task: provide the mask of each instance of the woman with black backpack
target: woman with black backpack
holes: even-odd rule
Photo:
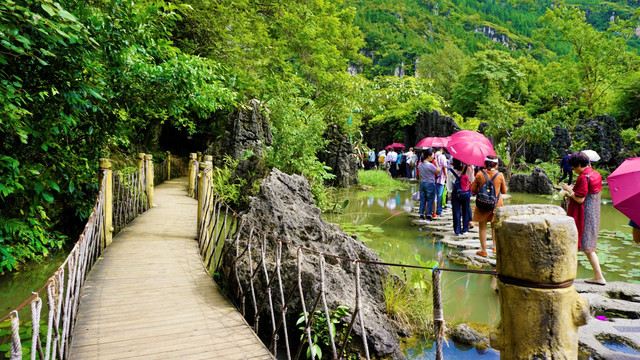
[[[476,207],[473,216],[473,221],[479,222],[479,237],[481,245],[481,250],[476,252],[477,255],[487,257],[487,223],[492,222],[492,239],[494,239],[494,245],[493,252],[495,253],[496,249],[495,244],[495,234],[493,222],[495,208],[503,205],[501,194],[507,194],[507,188],[504,176],[497,169],[499,162],[497,156],[488,156],[485,160],[485,169],[478,172],[471,186],[471,191],[476,197]]]
[[[451,196],[451,201],[453,216],[453,227],[455,235],[462,235],[468,232],[471,219],[471,212],[470,201],[471,195],[470,186],[474,179],[474,173],[471,167],[454,158],[452,160],[452,166],[447,173],[447,191]]]

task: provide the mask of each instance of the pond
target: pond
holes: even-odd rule
[[[466,268],[466,266],[453,263],[447,259],[447,254],[460,250],[443,246],[434,236],[410,224],[411,220],[407,214],[417,203],[411,200],[411,194],[417,190],[417,184],[411,184],[410,189],[388,193],[361,191],[354,188],[336,190],[332,195],[338,204],[342,204],[346,200],[350,201],[341,214],[324,214],[324,220],[339,224],[349,232],[357,234],[386,262],[418,265],[414,255],[418,253],[423,260],[438,259],[442,268]],[[475,322],[495,325],[500,321],[496,281],[493,276],[478,274],[465,274],[450,272],[442,272],[442,294],[444,314],[448,323]],[[627,218],[612,207],[608,188],[604,188],[602,197],[601,228],[597,251],[605,277],[609,281],[617,281],[640,282],[640,246],[633,243]],[[560,201],[549,196],[513,193],[506,204],[552,204],[559,205]],[[469,349],[453,344],[447,350],[451,358],[475,358],[484,359],[497,358],[493,350],[480,354],[473,348]],[[407,355],[412,359],[427,359],[434,358],[430,354],[432,343],[422,343],[419,349],[409,349]],[[587,259],[583,253],[579,253],[578,279],[592,277],[593,273]],[[397,269],[391,270],[399,275],[403,274]]]

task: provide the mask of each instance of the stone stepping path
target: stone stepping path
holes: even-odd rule
[[[580,346],[587,349],[594,354],[603,359],[619,359],[623,360],[632,359],[640,360],[640,351],[635,354],[629,354],[609,349],[602,344],[600,340],[608,339],[618,341],[640,350],[640,284],[621,282],[609,282],[604,286],[585,283],[583,279],[575,279],[574,284],[576,291],[588,299],[592,313],[605,314],[607,320],[601,320],[591,316],[587,325],[579,327],[578,333]]]
[[[490,230],[487,235],[487,239],[488,257],[483,257],[476,254],[476,250],[480,250],[479,229],[477,225],[464,234],[460,235],[456,235],[453,230],[453,217],[451,208],[443,209],[442,215],[431,221],[425,222],[419,220],[418,207],[414,207],[408,215],[411,219],[411,225],[416,226],[435,236],[439,242],[448,246],[462,251],[449,254],[448,257],[456,262],[471,266],[480,267],[487,265],[495,267],[496,263],[495,256],[491,251],[493,247]]]

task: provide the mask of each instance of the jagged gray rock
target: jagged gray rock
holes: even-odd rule
[[[241,159],[247,151],[259,156],[264,155],[266,146],[270,146],[272,142],[272,135],[268,120],[264,113],[266,111],[258,100],[254,99],[244,105],[240,105],[236,110],[229,115],[224,133],[224,135],[211,142],[204,153],[208,155],[214,155],[213,160],[214,166],[223,166],[224,155],[229,155],[235,159]]]
[[[580,124],[576,126],[572,134],[574,141],[581,140],[586,142],[588,148],[595,151],[600,155],[601,159],[598,163],[614,166],[619,166],[625,158],[620,158],[619,154],[623,144],[622,138],[620,133],[620,129],[615,119],[606,114],[596,116],[592,119],[581,120]]]
[[[358,168],[353,147],[347,136],[341,133],[337,125],[330,125],[325,132],[325,138],[329,140],[325,148],[317,155],[319,160],[323,162],[331,168],[331,173],[335,175],[334,179],[328,181],[329,185],[344,187],[358,184]]]
[[[464,323],[463,323],[456,326],[448,332],[448,336],[453,340],[461,344],[474,345],[481,342],[488,342],[488,339],[484,337],[479,333]]]
[[[461,129],[452,117],[446,116],[441,114],[436,110],[429,112],[424,111],[418,112],[415,123],[412,128],[407,126],[404,130],[404,140],[409,144],[414,144],[416,143],[425,137],[445,137],[460,131]]]
[[[517,174],[512,176],[509,182],[509,190],[513,192],[520,192],[538,194],[553,194],[553,184],[544,170],[537,166],[536,166],[530,175],[522,174]]]
[[[303,259],[300,272],[307,311],[311,309],[315,299],[321,289],[320,253],[333,254],[348,258],[375,261],[380,261],[376,253],[355,237],[348,235],[337,226],[324,221],[320,210],[315,206],[307,181],[301,176],[285,174],[274,168],[270,175],[262,181],[260,195],[251,198],[248,212],[242,214],[245,224],[238,234],[225,241],[222,275],[228,285],[228,292],[233,295],[238,305],[242,302],[232,261],[237,257],[235,241],[237,236],[241,253],[250,240],[252,244],[251,256],[255,270],[254,285],[258,299],[268,292],[262,266],[257,266],[261,258],[260,251],[263,240],[266,248],[265,262],[270,279],[275,275],[277,239],[287,242],[282,248],[281,270],[284,293],[294,295],[287,305],[287,324],[291,341],[298,341],[301,333],[295,324],[302,311],[297,285],[298,268],[297,261],[298,247],[312,248],[314,252],[301,251]],[[398,329],[384,312],[385,305],[382,282],[390,275],[387,267],[362,264],[360,277],[362,292],[361,300],[368,346],[372,354],[377,357],[404,358],[400,351]],[[355,270],[353,262],[326,256],[324,285],[328,308],[334,310],[339,305],[349,305],[351,314],[356,307],[355,300]],[[250,292],[250,269],[248,265],[248,255],[244,254],[238,258],[237,274],[245,295],[246,317],[251,323],[254,316],[253,304]],[[271,330],[269,306],[264,305],[259,311],[261,321],[260,328],[270,334]],[[360,322],[357,318],[353,330],[355,351],[362,355]],[[275,309],[281,309],[278,281],[273,281],[271,288]],[[263,235],[262,231],[268,231],[268,236]]]

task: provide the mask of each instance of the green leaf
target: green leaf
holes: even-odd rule
[[[55,12],[49,5],[45,4],[41,4],[41,8],[47,12],[50,16],[54,16],[55,14]]]
[[[46,191],[43,191],[42,196],[47,202],[52,203],[53,203],[54,199],[53,195],[48,191],[44,190]]]
[[[58,15],[65,19],[73,22],[77,22],[77,20],[73,15],[68,12],[64,10],[60,10],[58,13]]]
[[[58,185],[54,182],[50,180],[47,180],[46,182],[48,186],[57,191],[58,192],[60,192],[60,189]]]

